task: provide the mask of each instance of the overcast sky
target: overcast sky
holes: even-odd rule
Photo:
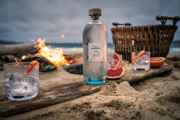
[[[48,41],[53,42],[81,42],[82,38],[82,31],[84,26],[88,21],[88,9],[94,7],[100,7],[103,11],[103,15],[102,19],[106,22],[108,26],[110,32],[111,24],[112,22],[116,21],[124,23],[125,22],[130,22],[135,25],[146,24],[156,24],[160,23],[155,20],[155,16],[159,15],[180,16],[180,0],[0,0],[0,40],[25,41],[30,41],[35,39],[39,36],[45,37]],[[175,39],[180,39],[180,30],[178,30]],[[66,36],[63,38],[59,37],[63,32]],[[111,41],[111,35],[109,31],[109,41]],[[180,28],[180,21],[178,25]]]

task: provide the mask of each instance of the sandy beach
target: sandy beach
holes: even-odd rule
[[[111,119],[118,120],[175,120],[180,119],[180,73],[180,67],[174,67],[173,71],[169,74],[164,76],[151,78],[138,83],[139,84],[131,84],[126,81],[121,82],[115,81],[109,81],[103,86],[101,91],[97,93],[83,97],[70,101],[65,102],[29,112],[6,118],[2,119],[11,120],[113,120]],[[57,74],[62,76],[67,72],[63,73],[62,71],[57,71],[52,75]],[[75,75],[77,80],[82,79],[82,75]],[[46,74],[46,79],[51,76],[52,73],[48,73],[48,77]],[[1,71],[0,79],[3,79]],[[1,85],[2,88],[2,82]]]

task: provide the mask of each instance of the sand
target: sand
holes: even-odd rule
[[[58,104],[37,110],[12,117],[6,118],[8,120],[179,120],[180,118],[180,68],[174,68],[171,74],[161,77],[152,78],[144,81],[137,84],[130,84],[126,81],[123,82],[109,81],[103,87],[101,91],[92,95],[87,96],[79,98],[78,99],[59,104]]]

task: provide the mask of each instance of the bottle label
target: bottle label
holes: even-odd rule
[[[93,62],[98,62],[102,61],[102,56],[103,58],[101,51],[101,45],[96,43],[89,43],[88,46],[88,61]]]

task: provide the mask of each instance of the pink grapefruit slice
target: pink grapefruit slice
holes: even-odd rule
[[[116,52],[113,56],[113,62],[110,68],[108,69],[106,77],[108,79],[117,79],[121,77],[122,77],[122,76],[124,73],[124,68],[122,67],[121,58],[119,54],[117,53]]]
[[[109,69],[106,76],[106,79],[117,79],[121,78],[124,74],[125,73],[125,69],[122,67],[118,69]]]

